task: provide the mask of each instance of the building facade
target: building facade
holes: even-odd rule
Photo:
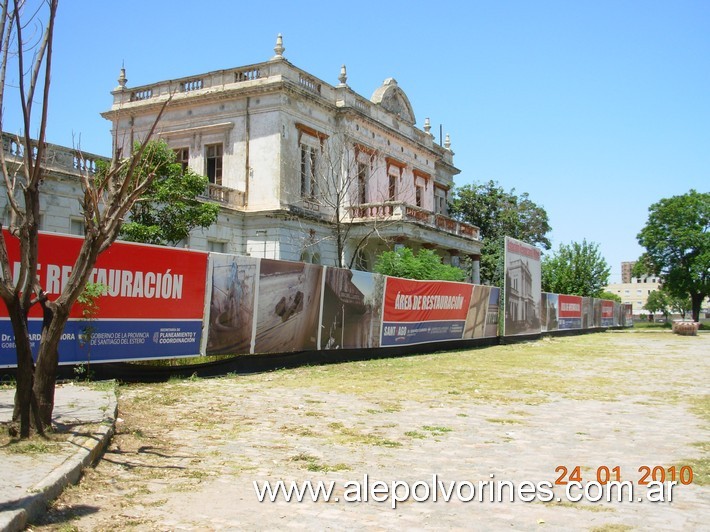
[[[658,278],[631,278],[632,282],[611,284],[605,287],[605,291],[611,292],[621,297],[623,303],[632,305],[634,315],[648,314],[648,311],[644,309],[649,296],[652,292],[661,289],[661,284]]]
[[[412,107],[405,93],[391,77],[366,100],[347,85],[347,70],[342,66],[337,85],[330,85],[286,61],[280,35],[272,58],[265,62],[130,88],[123,69],[113,96],[113,106],[102,115],[112,122],[114,141],[127,154],[134,142],[144,139],[165,103],[169,100],[158,125],[157,136],[167,142],[183,165],[209,178],[208,198],[222,205],[219,221],[208,230],[195,231],[183,246],[269,258],[311,262],[370,270],[378,253],[399,245],[435,250],[446,263],[457,265],[464,255],[478,261],[481,247],[478,228],[449,218],[447,204],[457,170],[449,139],[441,146],[435,142],[427,119],[419,130]]]

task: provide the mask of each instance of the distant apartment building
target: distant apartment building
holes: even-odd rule
[[[628,303],[632,305],[634,315],[636,316],[649,313],[644,308],[647,300],[650,293],[661,288],[660,278],[655,277],[649,277],[640,279],[632,278],[631,282],[611,284],[604,288],[607,291],[613,293],[621,297],[623,303]]]
[[[631,281],[633,268],[637,261],[626,261],[621,263],[621,283],[630,283]]]

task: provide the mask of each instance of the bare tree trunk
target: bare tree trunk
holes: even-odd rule
[[[13,421],[20,421],[20,437],[25,438],[30,436],[31,416],[31,402],[33,390],[34,368],[27,322],[23,317],[23,313],[18,300],[6,302],[15,338],[15,345],[17,356],[17,363],[15,405],[13,416]]]
[[[38,356],[33,389],[34,394],[37,399],[39,408],[39,420],[43,427],[50,427],[53,413],[55,388],[59,354],[58,350],[61,337],[68,318],[68,313],[60,307],[53,311],[49,305],[43,303],[44,318],[41,337],[40,350]]]

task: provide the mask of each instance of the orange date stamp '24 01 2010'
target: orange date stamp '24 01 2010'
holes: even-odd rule
[[[637,484],[642,486],[647,485],[651,482],[664,482],[668,481],[677,482],[683,485],[691,484],[693,480],[693,471],[692,467],[686,465],[681,467],[673,466],[669,467],[657,466],[640,466],[637,471],[638,475],[635,481]],[[581,470],[581,466],[577,465],[570,468],[560,465],[555,469],[555,473],[559,474],[554,483],[557,485],[565,485],[571,482],[583,482]],[[622,479],[621,466],[610,467],[602,465],[595,469],[596,476],[595,481],[602,485],[611,482],[620,482],[629,478]]]

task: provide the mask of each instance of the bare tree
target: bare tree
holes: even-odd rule
[[[10,214],[9,234],[19,239],[20,257],[19,272],[13,272],[9,258],[5,234],[0,230],[0,297],[6,305],[14,333],[17,356],[17,384],[14,419],[20,423],[20,437],[29,437],[33,425],[40,434],[51,423],[58,361],[59,342],[71,309],[85,287],[98,256],[112,244],[117,236],[124,217],[156,176],[146,146],[170,98],[165,103],[148,134],[128,158],[121,158],[116,146],[110,164],[101,165],[94,175],[86,169],[81,170],[82,197],[78,198],[82,208],[85,227],[85,237],[67,282],[56,299],[50,300],[41,285],[37,272],[39,249],[40,200],[45,173],[45,142],[52,61],[53,39],[58,0],[44,0],[39,7],[30,6],[26,0],[1,0],[2,7],[0,65],[0,129],[2,129],[2,110],[5,106],[6,73],[9,67],[16,67],[23,132],[16,141],[21,148],[21,161],[11,166],[6,160],[4,150],[0,150],[0,166],[3,174]],[[42,307],[43,319],[36,366],[33,361],[28,326],[28,315],[31,308],[38,304]],[[31,26],[44,28],[37,43],[25,38],[24,30]],[[33,126],[39,130],[35,141],[30,137]],[[38,116],[34,112],[34,106],[39,106]]]
[[[310,228],[306,228],[300,218],[302,228],[299,247],[303,249],[316,246],[322,242],[333,242],[337,254],[336,267],[353,268],[359,252],[364,249],[372,238],[388,240],[380,231],[398,221],[393,218],[395,200],[391,198],[386,190],[382,190],[376,177],[384,156],[377,150],[360,144],[346,132],[342,124],[333,136],[319,138],[321,147],[314,147],[312,152],[301,150],[298,188],[305,208],[304,217],[308,218],[308,212],[318,214],[311,216],[314,220],[325,220],[329,229],[320,235]],[[346,261],[346,247],[351,256]]]

